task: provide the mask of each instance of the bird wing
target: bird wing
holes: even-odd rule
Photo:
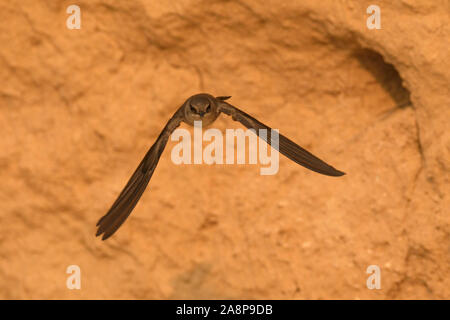
[[[96,236],[103,234],[102,240],[105,240],[115,233],[120,226],[122,225],[136,205],[149,182],[167,143],[168,139],[171,134],[180,124],[184,118],[181,106],[168,122],[153,145],[152,145],[120,194],[109,210],[97,223],[98,228]]]
[[[334,176],[343,176],[345,173],[338,170],[329,165],[309,152],[281,134],[279,134],[279,140],[278,151],[293,161],[311,170],[325,175]],[[218,103],[220,111],[232,117],[233,120],[238,121],[249,129],[254,129],[256,134],[270,145],[271,145],[271,128],[257,120],[248,114],[228,103],[224,101],[226,99],[219,99]],[[266,129],[267,133],[266,137],[260,135],[259,129]]]

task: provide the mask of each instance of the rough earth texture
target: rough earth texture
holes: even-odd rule
[[[0,298],[65,299],[256,298],[299,299],[430,299],[450,298],[450,183],[449,2],[421,0],[381,1],[251,1],[187,0],[170,2],[110,0],[68,1],[0,0]],[[106,212],[170,116],[188,96],[201,92],[232,96],[232,102],[348,174],[340,179],[315,174],[281,156],[279,174],[261,177],[258,165],[175,165],[170,158],[170,151],[176,143],[170,141],[146,192],[128,220],[112,238],[104,242],[94,236],[96,221]],[[81,268],[82,290],[66,289],[67,266],[75,264]],[[75,3],[81,7],[81,30],[66,29],[67,7]],[[381,30],[368,30],[366,8],[372,3],[381,7]],[[369,290],[366,286],[368,265],[381,267],[381,290]],[[222,130],[242,127],[223,115],[213,126]]]

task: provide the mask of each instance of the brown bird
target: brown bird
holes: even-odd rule
[[[211,94],[201,93],[192,96],[185,101],[168,122],[160,134],[156,141],[151,147],[108,212],[97,223],[98,228],[96,236],[103,235],[101,239],[105,240],[112,236],[128,217],[137,203],[149,182],[157,165],[163,151],[172,132],[179,126],[182,121],[192,126],[194,125],[194,121],[202,121],[202,125],[206,126],[214,122],[221,112],[231,116],[233,120],[238,121],[249,129],[253,129],[258,136],[261,128],[267,130],[267,137],[259,136],[271,145],[271,128],[260,122],[251,116],[225,101],[231,96],[225,96],[213,97]],[[279,141],[278,151],[293,161],[313,171],[330,176],[341,176],[346,174],[334,168],[279,133]]]

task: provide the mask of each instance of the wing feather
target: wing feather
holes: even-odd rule
[[[170,135],[179,125],[183,119],[183,116],[180,108],[169,121],[164,128],[156,141],[148,151],[122,191],[107,213],[97,223],[98,228],[96,236],[103,235],[101,240],[106,240],[115,233],[131,213],[134,208],[141,197],[149,182],[153,174]]]
[[[293,161],[311,170],[325,175],[334,176],[343,176],[345,173],[336,169],[323,161],[295,143],[283,135],[279,134],[279,142],[278,151]],[[249,129],[254,129],[257,135],[271,145],[271,133],[272,129],[243,111],[224,101],[219,101],[219,110],[224,113],[231,116],[233,120],[241,122],[246,127]],[[260,135],[260,129],[266,129],[267,133],[266,137]]]

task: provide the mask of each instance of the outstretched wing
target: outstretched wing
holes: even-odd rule
[[[281,134],[279,134],[279,146],[278,151],[293,161],[311,170],[325,175],[334,176],[343,176],[345,173],[338,170],[329,165]],[[259,129],[267,129],[267,137],[259,137],[265,140],[269,144],[271,144],[271,128],[260,122],[251,116],[239,109],[219,98],[218,105],[219,103],[219,110],[224,113],[231,116],[233,120],[241,122],[246,127],[250,129],[254,129],[257,135],[259,136]]]
[[[155,142],[147,153],[110,209],[97,223],[98,228],[96,236],[103,234],[102,240],[105,240],[115,233],[127,218],[136,205],[149,182],[156,167],[170,135],[180,124],[183,119],[182,108],[179,109],[168,122]]]

